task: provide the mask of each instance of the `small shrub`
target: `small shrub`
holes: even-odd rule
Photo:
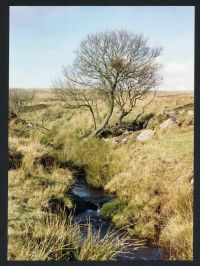
[[[36,94],[34,90],[20,89],[13,89],[9,91],[9,103],[10,109],[17,113],[17,114],[22,112],[25,111],[25,110],[29,104],[31,104],[35,98]]]

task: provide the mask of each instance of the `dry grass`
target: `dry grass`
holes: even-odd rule
[[[43,216],[34,223],[27,221],[20,224],[21,233],[13,238],[9,239],[9,259],[24,261],[28,260],[29,261],[47,260],[51,261],[70,260],[99,260],[97,261],[106,260],[114,260],[125,248],[129,247],[130,236],[126,234],[119,238],[119,231],[109,230],[104,237],[100,237],[100,231],[95,232],[89,220],[84,226],[87,233],[85,238],[81,239],[81,227],[73,221],[71,216],[60,221],[57,216]]]
[[[130,242],[130,236],[127,234],[122,234],[119,230],[111,229],[108,230],[104,237],[101,237],[101,233],[100,229],[97,231],[94,230],[90,222],[88,222],[87,226],[86,224],[87,230],[87,235],[85,239],[82,244],[80,252],[78,256],[78,260],[82,261],[87,260],[102,261],[111,260],[115,260],[117,256],[121,255],[122,253],[125,254],[125,250],[131,245]]]

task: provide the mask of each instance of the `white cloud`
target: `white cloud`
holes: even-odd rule
[[[186,73],[188,69],[188,65],[186,64],[174,62],[172,63],[171,63],[167,65],[166,66],[163,71],[164,71],[165,75],[173,75],[182,74]]]
[[[169,63],[166,65],[164,65],[161,71],[161,75],[163,76],[163,81],[161,85],[160,84],[160,89],[171,90],[194,90],[194,62],[195,61],[191,60],[183,63],[177,62],[173,62]]]

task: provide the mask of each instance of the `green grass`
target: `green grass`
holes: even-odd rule
[[[100,215],[104,218],[109,219],[113,217],[117,212],[120,213],[118,212],[123,212],[124,207],[128,204],[127,203],[123,201],[118,199],[114,199],[109,202],[104,204],[100,210]]]

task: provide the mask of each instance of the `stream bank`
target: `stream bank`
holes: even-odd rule
[[[74,220],[82,226],[83,224],[81,232],[83,239],[86,233],[85,226],[89,220],[94,230],[96,231],[100,230],[100,234],[102,238],[103,238],[108,230],[112,229],[119,233],[119,237],[126,233],[123,229],[121,231],[116,229],[113,223],[109,220],[103,219],[100,215],[100,209],[103,205],[111,200],[116,197],[115,195],[106,193],[104,190],[94,188],[88,185],[82,171],[79,177],[76,171],[76,180],[74,184],[73,184],[69,193],[75,206]],[[137,238],[131,238],[129,248],[121,255],[116,258],[117,261],[147,260],[163,260],[164,258],[163,250],[159,247],[155,247],[150,244],[146,240]]]

